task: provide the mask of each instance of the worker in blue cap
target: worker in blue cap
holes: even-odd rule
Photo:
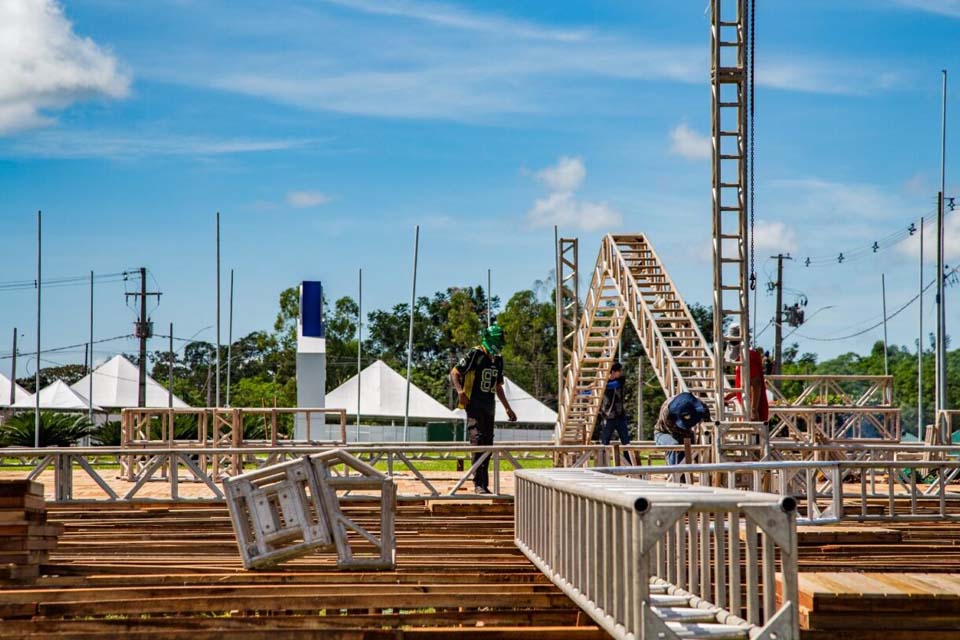
[[[666,399],[662,405],[658,419],[654,429],[654,440],[656,444],[661,446],[682,445],[687,438],[692,442],[696,441],[696,428],[701,422],[710,420],[709,410],[703,402],[689,392],[683,392],[672,398]],[[668,466],[683,463],[685,455],[683,451],[671,451],[666,454]]]

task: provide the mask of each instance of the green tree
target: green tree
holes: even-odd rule
[[[452,346],[459,349],[466,349],[476,344],[480,337],[482,325],[473,301],[466,290],[457,290],[450,295],[447,316],[447,329],[451,338]]]
[[[504,361],[506,373],[518,384],[526,389],[536,398],[556,406],[557,389],[556,378],[556,351],[555,306],[552,302],[539,302],[533,290],[525,290],[516,293],[509,299],[504,310],[498,317],[498,323],[505,331]]]

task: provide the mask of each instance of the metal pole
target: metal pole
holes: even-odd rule
[[[419,234],[419,225],[417,225],[415,232],[415,241],[413,273],[411,303],[409,311],[410,315],[407,358],[406,395],[403,436],[403,441],[407,442],[408,431],[412,365],[413,339],[416,298],[416,285],[418,256]]]
[[[362,267],[358,272],[358,306],[357,329],[358,348],[357,361],[357,390],[356,439],[359,443],[360,431],[361,400],[362,345]]]
[[[11,407],[16,401],[16,377],[17,343],[17,328],[14,326],[13,333],[13,345],[12,352],[11,373],[10,396],[10,403]]]
[[[563,323],[562,292],[561,260],[560,253],[558,232],[558,228],[555,224],[554,229],[555,273],[555,293],[557,368],[557,384],[558,406],[562,401],[564,380],[563,375],[564,370],[563,357],[564,327]]]
[[[643,355],[638,358],[638,366],[637,371],[638,379],[637,402],[637,440],[642,440],[644,432],[644,399],[643,394],[644,382]]]
[[[884,341],[883,339],[884,353],[884,376],[889,375],[888,348],[887,316],[885,288],[885,274],[881,273],[882,295],[883,328]]]
[[[775,361],[774,374],[780,375],[782,368],[782,302],[783,280],[783,262],[784,256],[779,253],[776,257],[778,263],[777,274],[776,310],[775,317]],[[744,361],[749,360],[749,346],[743,343],[743,354],[740,358]],[[748,386],[750,381],[742,381],[742,386]]]
[[[919,312],[918,316],[919,320],[918,331],[918,371],[917,382],[918,386],[917,419],[918,436],[923,442],[924,436],[923,411],[923,355],[924,351],[923,344],[924,339],[923,322],[923,317],[924,265],[923,261],[924,255],[924,217],[921,215],[919,229]]]
[[[486,294],[487,300],[487,326],[490,327],[492,323],[491,309],[492,303],[491,280],[491,269],[488,268],[487,273],[487,290]]]
[[[147,365],[147,338],[150,333],[148,329],[147,308],[146,268],[140,267],[141,288],[140,295],[140,331],[139,364],[138,405],[141,408],[146,406],[146,387]]]
[[[228,342],[227,365],[226,400],[226,406],[231,407],[231,375],[232,371],[231,367],[232,361],[232,340],[233,318],[234,284],[234,269],[230,270],[230,288],[229,301],[228,324]]]
[[[945,249],[944,208],[945,183],[946,135],[947,119],[946,115],[947,103],[947,71],[945,68],[942,72],[942,122],[941,145],[941,175],[940,192],[938,201],[937,242],[937,267],[936,271],[937,289],[937,379],[936,383],[937,395],[936,407],[938,412],[948,408],[947,404],[946,383],[947,379],[945,294],[944,285],[944,253]],[[943,442],[948,443],[950,433],[945,433]]]
[[[169,381],[168,386],[168,407],[173,408],[174,369],[175,362],[174,357],[173,340],[174,332],[173,323],[169,323],[169,333],[168,370],[168,377]]]
[[[88,374],[89,378],[88,385],[88,421],[93,422],[92,408],[93,400],[93,370],[94,366],[93,355],[93,347],[94,341],[93,337],[94,331],[94,273],[91,269],[90,274],[90,293],[89,334],[90,354]]]
[[[38,210],[37,217],[37,288],[36,311],[36,360],[35,383],[35,447],[39,449],[41,423],[40,416],[40,377],[41,355],[41,296],[42,284],[41,275],[42,269],[41,265],[42,249],[42,212]]]
[[[216,213],[216,335],[215,376],[215,392],[214,407],[220,407],[220,372],[221,362],[220,358],[221,338],[221,321],[220,298],[221,289],[220,282],[220,214],[218,210]]]

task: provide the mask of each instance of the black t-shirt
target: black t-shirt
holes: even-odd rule
[[[492,415],[495,411],[496,394],[497,384],[503,384],[503,361],[500,355],[491,357],[484,349],[478,346],[470,350],[456,365],[456,370],[464,377],[463,386],[468,399],[466,409],[473,411],[483,411]]]

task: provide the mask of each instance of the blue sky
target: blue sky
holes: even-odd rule
[[[710,300],[710,250],[708,23],[705,2],[409,2],[401,0],[222,1],[20,0],[0,7],[0,202],[3,242],[0,283],[34,278],[36,209],[44,210],[44,270],[51,277],[114,272],[146,265],[165,296],[151,315],[159,327],[174,321],[177,335],[213,339],[214,314],[214,211],[222,211],[224,296],[229,268],[237,270],[235,336],[272,325],[278,291],[303,279],[322,279],[330,297],[356,293],[357,268],[364,268],[364,306],[385,307],[408,300],[414,224],[421,224],[420,292],[483,282],[491,267],[495,293],[504,296],[546,277],[553,265],[552,224],[579,238],[586,272],[604,232],[647,232],[688,302]],[[951,69],[950,95],[960,97],[960,0],[845,0],[798,2],[768,0],[758,10],[757,166],[758,272],[765,283],[772,252],[826,257],[868,245],[933,212],[939,176],[940,68]],[[886,273],[891,311],[914,296],[918,277],[915,238],[862,260],[815,268],[789,263],[785,282],[809,298],[808,316],[829,305],[791,338],[824,357],[868,347],[883,335],[879,329],[850,340],[826,342],[809,339],[847,335],[880,319],[880,273]],[[62,286],[45,294],[43,342],[49,348],[86,341],[87,290]],[[0,356],[8,354],[12,327],[19,327],[26,345],[34,342],[34,291],[0,291]],[[97,287],[96,339],[130,333],[133,314],[124,303],[124,282]],[[890,322],[891,342],[913,345],[916,335],[916,306]],[[960,139],[953,133],[948,149],[948,195],[960,195]],[[947,219],[949,253],[960,259],[960,215]],[[133,340],[99,345],[96,358],[135,348]],[[45,364],[82,360],[82,351],[46,355]],[[772,298],[760,293],[760,327],[773,315]],[[960,127],[960,108],[954,99],[948,131]],[[927,296],[926,325],[932,327],[931,296]]]

